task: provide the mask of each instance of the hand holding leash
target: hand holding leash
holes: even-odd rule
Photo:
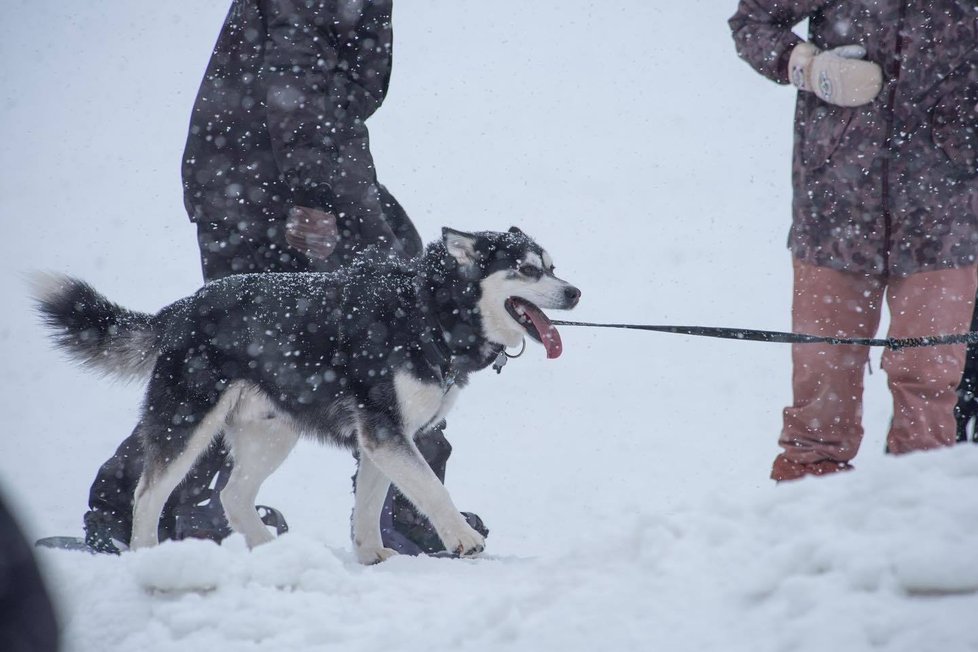
[[[822,51],[810,43],[804,42],[797,45],[792,51],[789,62],[789,77],[792,83],[801,90],[811,92],[827,103],[845,107],[857,107],[872,102],[882,89],[882,71],[878,63],[862,60],[866,55],[866,49],[859,45],[848,45]]]
[[[334,251],[339,241],[339,234],[336,222],[336,217],[331,213],[311,208],[299,206],[294,206],[290,210],[286,225],[286,240],[290,246],[300,251],[312,259],[325,259]]]

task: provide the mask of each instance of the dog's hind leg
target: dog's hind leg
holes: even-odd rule
[[[228,483],[221,492],[221,499],[231,528],[243,535],[249,548],[271,541],[274,537],[264,525],[256,512],[255,503],[259,489],[266,478],[279,467],[294,447],[298,438],[298,433],[287,420],[278,415],[271,403],[256,391],[244,389],[239,403],[234,410],[231,422],[225,433],[226,439],[229,443],[234,464]]]
[[[454,504],[447,490],[421,455],[412,439],[398,434],[394,427],[372,428],[360,428],[358,441],[362,455],[366,455],[431,522],[447,550],[463,556],[478,554],[484,549],[485,543],[484,537],[468,525]],[[378,432],[388,432],[386,437],[377,437]]]
[[[359,562],[368,565],[383,561],[397,553],[383,545],[380,527],[381,512],[390,486],[390,479],[380,471],[369,455],[360,452],[355,487],[355,502],[352,527],[354,548]]]
[[[144,469],[134,494],[133,525],[130,549],[153,546],[158,543],[158,531],[160,515],[168,498],[222,429],[231,406],[236,398],[233,391],[225,391],[209,409],[206,401],[200,400],[194,401],[185,396],[178,400],[171,388],[163,398],[171,400],[147,401],[147,408],[138,427],[143,442],[144,454]],[[147,396],[154,396],[152,388]]]
[[[220,429],[211,427],[211,424],[201,424],[189,434],[184,448],[176,457],[167,459],[147,457],[144,470],[134,493],[133,524],[130,548],[135,549],[156,545],[158,541],[158,533],[159,521],[164,505],[175,488],[182,482],[197,460],[206,450]],[[172,430],[166,436],[173,436]],[[140,430],[145,427],[140,423]]]

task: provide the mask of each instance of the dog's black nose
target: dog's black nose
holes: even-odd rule
[[[577,288],[573,286],[568,286],[564,291],[566,301],[570,304],[569,307],[574,307],[578,302],[581,296],[581,291]]]

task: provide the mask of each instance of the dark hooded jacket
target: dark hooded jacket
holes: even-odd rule
[[[401,209],[377,181],[365,122],[385,99],[391,70],[391,0],[234,0],[213,52],[194,106],[183,162],[184,203],[194,222],[222,222],[232,225],[268,222],[272,229],[280,228],[293,204],[329,211],[338,217],[342,239],[338,253],[373,245],[410,256],[420,253],[421,240]]]
[[[760,73],[779,83],[788,84],[787,64],[792,48],[802,40],[790,30],[808,17],[810,42],[823,50],[854,43],[865,46],[868,59],[881,65],[885,82],[879,96],[867,106],[847,108],[827,104],[808,92],[799,92],[796,111],[793,165],[793,221],[788,244],[794,256],[809,264],[862,273],[903,275],[975,264],[978,247],[978,5],[972,0],[743,0],[729,22],[739,55]]]

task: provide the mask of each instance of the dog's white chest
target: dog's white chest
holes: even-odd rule
[[[403,429],[409,436],[413,435],[422,428],[434,422],[441,420],[447,413],[457,397],[458,388],[453,386],[446,391],[442,386],[436,383],[420,381],[411,374],[403,372],[396,372],[394,376],[394,383],[399,411],[401,415]]]

